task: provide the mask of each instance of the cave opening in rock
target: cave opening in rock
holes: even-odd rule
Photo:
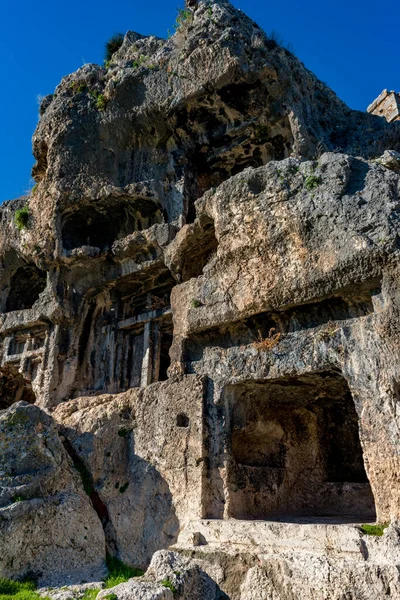
[[[34,265],[26,265],[17,269],[10,279],[9,291],[6,303],[5,312],[10,312],[18,310],[30,309],[38,299],[40,294],[43,292],[46,286],[46,275],[45,271],[41,270]]]
[[[186,223],[194,222],[196,215],[194,201],[203,195],[206,191],[217,187],[232,176],[250,167],[256,168],[266,164],[272,160],[281,160],[290,155],[294,142],[289,119],[283,106],[273,101],[268,86],[258,80],[252,82],[236,82],[221,88],[217,92],[209,93],[188,103],[175,112],[172,118],[176,148],[187,148],[184,162],[177,151],[177,173],[185,174],[185,215]]]
[[[13,404],[19,401],[23,401],[34,404],[36,400],[36,398],[32,388],[31,382],[24,378],[16,366],[12,364],[8,364],[0,370],[0,411],[8,408]]]
[[[229,387],[226,391],[230,407],[230,421],[228,445],[230,455],[228,480],[229,494],[229,517],[242,519],[263,519],[287,517],[356,517],[360,519],[376,518],[374,500],[365,469],[358,427],[358,419],[351,393],[346,380],[336,372],[320,372],[292,378],[246,382]]]
[[[163,222],[162,213],[159,206],[153,201],[140,199],[142,200],[128,201],[102,206],[85,206],[67,215],[62,226],[62,241],[64,250],[70,251],[83,246],[89,246],[97,248],[103,251],[109,249],[115,241],[123,238],[136,231],[141,231],[156,223]]]

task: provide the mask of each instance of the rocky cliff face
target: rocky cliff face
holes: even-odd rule
[[[179,14],[177,33],[166,41],[129,32],[106,68],[88,64],[62,80],[54,94],[45,98],[34,140],[36,186],[30,197],[2,204],[0,228],[1,293],[0,516],[0,575],[17,578],[32,572],[44,583],[67,583],[103,577],[106,552],[134,566],[148,567],[154,553],[171,547],[179,554],[157,553],[144,581],[116,590],[118,598],[168,598],[171,591],[158,586],[160,579],[173,576],[181,598],[283,599],[400,597],[399,562],[400,475],[398,402],[400,398],[400,174],[400,124],[349,109],[290,53],[265,36],[258,26],[224,0],[196,3]],[[392,523],[382,538],[368,539],[355,525],[375,521]]]

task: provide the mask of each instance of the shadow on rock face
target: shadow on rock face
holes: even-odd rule
[[[105,532],[107,549],[110,554],[117,556],[124,562],[137,567],[147,567],[153,554],[158,550],[166,548],[176,542],[179,529],[179,524],[173,504],[171,491],[166,481],[154,465],[143,459],[135,453],[134,433],[130,430],[120,429],[108,437],[110,430],[104,436],[97,436],[90,432],[78,433],[72,428],[65,428],[61,432],[66,439],[64,445],[81,476],[85,489],[102,523]]]
[[[179,524],[172,501],[172,496],[168,484],[156,468],[135,454],[130,461],[130,470],[132,481],[132,488],[131,495],[132,499],[131,510],[133,521],[137,523],[138,539],[130,542],[137,548],[136,552],[141,554],[144,561],[148,564],[153,554],[158,550],[168,547],[176,542],[179,529]]]
[[[365,188],[366,184],[366,177],[369,170],[369,165],[365,161],[358,159],[352,158],[350,166],[351,172],[351,176],[346,189],[345,192],[346,195],[353,195],[361,191]]]

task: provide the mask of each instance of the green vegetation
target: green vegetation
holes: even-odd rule
[[[305,186],[308,191],[310,191],[316,188],[320,185],[321,181],[320,177],[317,176],[313,174],[311,174],[306,178],[305,182]]]
[[[119,491],[121,494],[125,492],[127,489],[129,485],[129,482],[126,482],[126,483],[122,485],[119,489]]]
[[[75,94],[84,92],[86,88],[87,87],[85,82],[79,81],[74,81],[70,83],[70,88],[73,92]]]
[[[177,591],[176,587],[173,584],[168,578],[166,578],[160,582],[163,586],[169,589],[174,593],[178,592]]]
[[[107,103],[107,101],[103,94],[99,94],[96,99],[96,107],[99,111],[103,111],[106,107]]]
[[[299,172],[300,168],[299,165],[290,165],[288,169],[289,174],[294,176],[295,175]]]
[[[37,587],[36,583],[30,580],[27,580],[20,582],[0,578],[0,600],[49,600],[41,596],[35,591]],[[101,589],[87,589],[82,598],[82,600],[95,600]],[[105,597],[109,600],[117,600],[117,596],[115,594],[111,594]],[[67,586],[63,588],[63,590],[68,590]]]
[[[107,565],[109,573],[105,581],[105,588],[108,589],[113,587],[121,583],[128,581],[130,578],[143,576],[144,572],[140,569],[134,568],[124,564],[124,563],[115,557],[107,556]]]
[[[285,181],[285,176],[280,169],[277,169],[277,173],[280,181],[282,182]]]
[[[99,95],[96,100],[96,108],[100,111],[104,110],[106,108],[107,102],[103,94],[99,94]]]
[[[38,183],[35,183],[35,184],[32,189],[31,191],[31,195],[32,195],[37,191],[38,187]]]
[[[21,209],[17,210],[15,214],[14,220],[17,227],[20,231],[25,228],[27,228],[28,223],[30,214],[30,210],[28,206],[26,205]]]
[[[107,100],[104,95],[96,90],[92,90],[90,93],[91,97],[95,100],[95,105],[98,110],[101,111],[105,110],[105,109],[107,105]]]
[[[178,12],[174,26],[175,30],[179,30],[188,20],[192,15],[192,12],[188,9],[184,9],[178,8]]]
[[[201,306],[202,306],[202,305],[201,301],[197,300],[198,299],[193,299],[191,302],[191,307],[193,308],[197,308]]]
[[[117,33],[110,38],[106,43],[105,48],[105,63],[110,62],[113,54],[121,47],[125,36],[121,33]]]
[[[7,419],[7,425],[10,430],[17,426],[22,426],[26,425],[29,421],[29,416],[23,413],[15,413],[10,415],[9,415]]]
[[[113,594],[109,594],[103,597],[107,600],[117,600],[117,598],[118,598],[116,594],[112,593]]]
[[[100,591],[100,589],[94,588],[95,589],[90,589],[86,590],[82,598],[82,600],[96,600],[97,596]]]
[[[133,63],[133,67],[135,68],[139,68],[141,66],[145,64],[148,59],[148,57],[144,55],[140,55]]]
[[[21,495],[17,495],[12,498],[12,499],[14,503],[21,502],[25,500],[25,498]]]
[[[369,535],[377,536],[381,536],[384,534],[384,530],[388,527],[388,523],[383,523],[385,524],[377,524],[373,525],[367,524],[363,524],[360,528],[363,533]]]
[[[32,581],[28,581],[18,582],[0,578],[0,600],[42,600],[40,596],[35,592],[37,585]]]

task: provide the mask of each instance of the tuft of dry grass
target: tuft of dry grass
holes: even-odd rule
[[[263,351],[267,352],[271,350],[280,342],[282,335],[280,332],[276,332],[276,328],[271,328],[269,331],[268,337],[264,338],[259,329],[257,339],[253,344],[257,351]]]
[[[335,337],[336,333],[340,331],[340,329],[334,322],[330,321],[329,321],[324,328],[320,330],[317,334],[317,338],[326,342]]]
[[[146,306],[147,311],[148,310],[156,310],[161,309],[166,307],[168,303],[167,302],[165,298],[161,298],[155,295],[151,295],[151,304]]]

